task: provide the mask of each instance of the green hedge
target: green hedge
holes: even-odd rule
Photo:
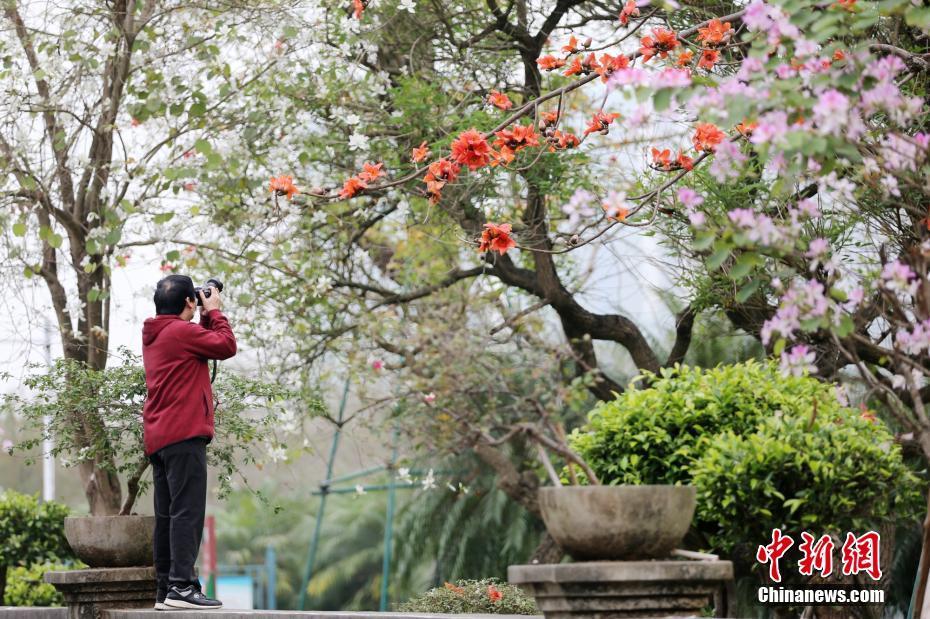
[[[749,362],[706,369],[677,366],[643,378],[648,388],[627,390],[613,401],[600,404],[590,414],[587,426],[572,433],[570,444],[587,461],[603,484],[694,484],[698,490],[697,529],[713,549],[726,551],[738,544],[763,542],[773,527],[828,532],[859,531],[902,518],[916,517],[920,504],[918,478],[905,466],[898,446],[885,425],[839,403],[833,386],[806,376],[784,375],[774,363]]]
[[[63,564],[37,564],[27,567],[14,567],[8,570],[6,588],[3,600],[3,604],[7,606],[60,606],[64,604],[62,596],[53,585],[44,582],[43,576],[46,571],[66,569],[74,569]]]
[[[25,495],[8,489],[0,495],[0,600],[6,597],[3,582],[10,579],[10,574],[16,567],[25,568],[38,564],[53,562],[66,562],[73,559],[73,554],[64,536],[64,519],[69,513],[68,507],[55,501],[39,502],[37,496]]]
[[[400,612],[414,613],[477,614],[499,614],[532,615],[540,614],[532,598],[517,587],[492,579],[479,580],[462,580],[432,589],[421,595],[399,605],[397,609]]]

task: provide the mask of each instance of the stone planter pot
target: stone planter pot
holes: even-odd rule
[[[565,551],[577,560],[620,560],[666,558],[681,542],[690,527],[696,504],[696,489],[692,486],[653,485],[627,486],[569,486],[540,488],[539,500],[541,511],[548,533]]]
[[[126,516],[100,516],[66,517],[64,527],[65,537],[78,558],[91,567],[136,567],[153,565],[153,537],[155,525],[155,516],[130,515]]]

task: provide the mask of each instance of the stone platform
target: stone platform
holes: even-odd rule
[[[156,592],[156,579],[154,567],[129,567],[127,568],[91,568],[76,570],[46,572],[44,576],[45,581],[55,586],[63,595],[68,612],[67,619],[101,619],[104,609],[153,609]]]
[[[701,616],[702,610],[709,607],[715,608],[715,617],[726,617],[726,583],[733,580],[733,563],[726,561],[655,560],[651,561],[585,562],[558,564],[515,565],[508,568],[508,582],[519,586],[533,596],[545,619],[605,619]]]

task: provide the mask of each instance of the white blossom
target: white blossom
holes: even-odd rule
[[[433,469],[429,469],[429,470],[426,476],[421,482],[423,490],[428,490],[435,489],[437,486],[435,478]]]
[[[355,132],[350,136],[348,143],[350,150],[367,150],[369,145],[369,138],[362,134]]]

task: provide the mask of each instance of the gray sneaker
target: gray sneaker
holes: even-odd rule
[[[163,604],[170,608],[210,610],[222,608],[222,603],[217,600],[209,598],[202,593],[198,587],[191,585],[182,588],[172,584],[169,589]]]

